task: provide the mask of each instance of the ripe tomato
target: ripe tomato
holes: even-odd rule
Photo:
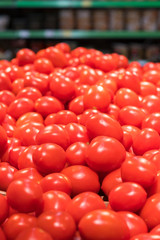
[[[21,78],[14,80],[12,83],[12,91],[15,95],[18,94],[19,91],[23,89],[24,85],[24,79],[22,78]]]
[[[82,95],[83,96],[79,96],[75,98],[69,102],[68,109],[76,114],[80,114],[83,113],[84,109],[84,102],[83,100],[84,96]]]
[[[141,102],[141,107],[148,111],[150,113],[160,112],[160,97],[159,97],[155,95],[147,95],[149,96],[145,96]]]
[[[11,215],[5,222],[3,225],[3,229],[5,234],[7,238],[7,240],[15,240],[19,233],[28,228],[29,227],[37,227],[37,221],[36,217],[28,215],[28,214],[21,213],[18,213]]]
[[[123,183],[122,183],[112,189],[109,194],[109,202],[111,206],[112,209],[116,211],[127,211],[136,212],[140,210],[144,205],[147,197],[147,194],[144,189],[140,185],[133,182],[125,182]]]
[[[24,98],[22,97],[27,98],[28,98],[32,100],[34,103],[38,98],[42,97],[42,96],[41,92],[37,89],[33,87],[26,87],[19,91],[16,97],[19,98]]]
[[[126,156],[126,152],[124,147],[117,139],[104,136],[99,136],[95,138],[94,138],[89,145],[87,151],[87,156],[86,161],[89,167],[95,171],[102,172],[110,172],[120,167]]]
[[[0,102],[0,123],[1,125],[4,120],[7,112],[7,106],[4,104]]]
[[[114,103],[120,107],[121,108],[127,106],[132,106],[139,107],[140,105],[140,101],[138,96],[134,91],[129,89],[130,88],[120,88],[116,93],[114,99]],[[144,107],[143,105],[142,107]]]
[[[30,145],[32,146],[27,147],[23,150],[18,158],[18,169],[22,169],[24,168],[31,167],[36,168],[36,166],[33,161],[33,153],[37,147],[36,145],[32,145],[34,146]]]
[[[12,65],[7,68],[5,70],[6,75],[10,78],[11,82],[12,82],[17,79],[25,77],[24,76],[24,72],[22,68],[18,66],[14,65]]]
[[[160,225],[159,223],[156,227],[152,228],[153,229],[149,232],[152,234],[155,234],[160,235]]]
[[[0,102],[8,106],[15,100],[15,96],[14,93],[8,90],[4,90],[0,91]]]
[[[12,181],[8,187],[7,192],[7,200],[10,206],[16,210],[22,212],[27,213],[35,211],[38,209],[42,201],[42,190],[40,185],[35,181],[27,179],[20,179]],[[16,195],[16,199],[15,197]]]
[[[0,226],[0,239],[2,240],[6,240],[6,236],[5,236],[4,232]]]
[[[61,172],[62,173],[68,177],[70,179],[72,187],[72,196],[74,196],[80,193],[87,191],[95,192],[98,193],[100,188],[100,185],[98,175],[92,170],[88,167],[80,165],[75,165],[63,169]]]
[[[40,173],[47,174],[55,172],[59,172],[64,168],[66,161],[65,151],[64,151],[62,147],[56,144],[52,143],[47,143],[45,144],[39,145],[33,152],[33,161],[36,166],[36,167]]]
[[[25,48],[20,50],[19,50],[16,55],[17,61],[18,59],[18,63],[20,66],[24,66],[24,65],[33,63],[35,59],[35,54],[32,50]]]
[[[152,234],[148,233],[144,234],[139,234],[135,236],[134,236],[129,240],[154,240],[159,239],[159,235]]]
[[[145,128],[151,128],[155,130],[160,134],[160,128],[159,124],[160,118],[160,113],[158,112],[156,113],[152,113],[144,118],[142,122],[142,129]]]
[[[40,184],[44,193],[45,192],[52,190],[55,190],[62,191],[68,194],[69,196],[71,193],[72,187],[70,179],[68,177],[61,173],[54,173],[47,175],[42,179],[41,178]]]
[[[45,55],[47,59],[49,59],[52,63],[54,67],[58,67],[63,68],[67,66],[67,60],[63,52],[57,48],[55,47],[48,47],[45,51]]]
[[[22,231],[17,235],[16,240],[27,240],[31,239],[38,240],[52,240],[52,239],[51,235],[42,229],[37,227],[28,227],[28,228]]]
[[[37,181],[39,183],[43,177],[40,174],[35,168],[29,167],[30,168],[25,168],[18,171],[14,174],[13,179],[13,180],[26,179]]]
[[[113,70],[116,69],[117,65],[116,67],[116,63],[114,57],[110,54],[106,54],[104,55],[100,55],[95,57],[94,62],[96,68],[101,70],[105,72],[108,72]]]
[[[25,147],[24,146],[20,146],[18,147],[12,148],[9,153],[9,157],[8,161],[13,167],[18,168],[18,159],[20,155],[25,149]]]
[[[74,219],[77,224],[83,216],[91,211],[98,209],[105,209],[106,207],[105,203],[104,202],[101,197],[97,194],[93,192],[84,192],[75,196],[68,204],[66,210]]]
[[[81,236],[83,239],[102,240],[100,239],[120,240],[128,240],[129,238],[129,230],[124,220],[115,212],[111,210],[95,210],[86,214],[80,221],[78,227]]]
[[[76,123],[70,123],[66,125],[65,124],[65,129],[67,132],[69,136],[70,144],[72,144],[76,142],[81,142],[88,143],[89,141],[89,139],[87,129],[86,127],[80,124]]]
[[[156,85],[158,82],[160,78],[160,74],[159,70],[153,69],[149,69],[151,70],[146,71],[143,76],[143,80],[149,82],[150,82]]]
[[[72,144],[67,148],[66,153],[66,159],[68,164],[71,165],[86,165],[87,151],[88,145],[86,143],[80,142],[76,142]]]
[[[157,94],[157,90],[155,85],[153,83],[145,81],[141,81],[140,84],[140,95],[144,97],[150,95],[156,95]]]
[[[87,68],[89,69],[83,69],[80,71],[79,82],[81,84],[93,85],[96,84],[96,83],[99,79],[99,77],[95,70],[91,68]]]
[[[2,126],[0,126],[0,155],[1,157],[7,148],[7,136],[6,132]]]
[[[3,90],[11,90],[12,89],[12,85],[11,81],[9,77],[4,71],[0,71],[0,91]]]
[[[54,46],[63,52],[65,53],[69,53],[71,51],[70,47],[67,43],[63,42],[59,43],[58,43]]]
[[[16,173],[17,169],[12,166],[8,164],[8,165],[5,166],[3,165],[0,166],[0,190],[5,191],[6,191],[9,185],[13,180],[14,178],[14,174]]]
[[[38,123],[43,123],[43,119],[41,115],[39,113],[33,112],[30,112],[23,114],[21,117],[20,116],[16,122],[16,126],[18,127],[23,125],[29,122]]]
[[[2,224],[7,218],[9,214],[9,205],[7,201],[6,197],[0,194],[0,204],[1,208],[0,215],[0,224]]]
[[[58,124],[62,124],[66,125],[66,124],[75,122],[76,123],[78,122],[76,114],[71,111],[67,110],[62,110],[56,113],[57,114],[52,114],[48,115],[46,119],[45,120],[45,125]]]
[[[54,68],[52,63],[49,59],[43,58],[39,58],[35,60],[34,63],[34,68],[37,72],[47,74],[51,74],[49,73],[53,72]]]
[[[38,226],[47,232],[51,235],[53,239],[68,240],[72,239],[76,231],[76,226],[74,221],[72,217],[69,213],[62,211],[55,211],[51,210],[53,211],[47,211],[43,213],[37,218]]]

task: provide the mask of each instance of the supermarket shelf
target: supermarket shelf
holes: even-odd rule
[[[75,8],[106,8],[131,8],[129,7],[138,8],[159,8],[160,6],[160,1],[156,0],[152,0],[144,1],[145,0],[133,1],[134,0],[129,1],[125,0],[121,1],[112,0],[108,1],[99,0],[38,0],[1,0],[0,3],[0,7],[25,8],[69,8],[67,7]]]
[[[153,32],[143,31],[132,32],[123,30],[124,31],[98,31],[92,30],[88,31],[82,30],[14,30],[7,30],[5,31],[0,31],[0,39],[103,39],[107,38],[120,39],[128,39],[132,38],[141,39],[147,38],[148,39],[160,39],[160,31]]]

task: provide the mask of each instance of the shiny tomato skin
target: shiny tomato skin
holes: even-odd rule
[[[16,240],[27,240],[31,239],[38,240],[52,240],[52,238],[50,234],[40,228],[36,227],[28,227],[28,228],[21,232],[20,232],[16,238]]]
[[[0,194],[0,203],[1,207],[0,218],[0,224],[1,224],[8,218],[9,212],[9,206],[6,196],[4,196]]]
[[[7,106],[4,104],[0,102],[0,123],[1,125],[4,120],[7,112]]]
[[[158,70],[154,69],[149,69],[151,70],[146,71],[143,76],[143,80],[149,82],[150,82],[156,85],[158,83],[160,76],[160,72]]]
[[[58,67],[63,68],[67,66],[67,60],[63,52],[57,48],[55,47],[48,47],[45,51],[45,55],[47,59],[49,59],[52,63],[54,67]]]
[[[122,163],[121,168],[121,175],[123,182],[134,182],[139,184],[146,189],[151,186],[153,185],[153,184],[156,180],[157,173],[157,169],[155,165],[150,161],[142,157],[138,156],[132,156],[134,157],[129,157]]]
[[[105,195],[108,196],[110,191],[115,187],[121,183],[122,183],[121,172],[120,168],[115,170],[114,170],[105,176],[102,182],[101,188]]]
[[[86,143],[80,142],[76,142],[72,144],[66,149],[66,159],[68,164],[71,165],[86,165],[87,150],[88,146]]]
[[[15,100],[15,96],[14,93],[10,92],[12,91],[6,90],[1,90],[0,93],[0,102],[6,105],[7,106],[9,106],[11,103],[12,102]]]
[[[86,214],[91,211],[98,209],[105,209],[106,207],[105,203],[104,202],[101,197],[97,194],[93,192],[84,192],[75,196],[68,204],[66,210],[74,219],[77,224],[78,224],[81,218]]]
[[[22,78],[21,78],[14,80],[12,83],[12,91],[16,96],[20,90],[21,91],[24,87],[24,79]]]
[[[130,132],[123,130],[123,138],[121,142],[125,148],[127,152],[128,149],[129,150],[133,143],[132,136]]]
[[[70,144],[72,144],[76,142],[80,142],[78,141],[82,142],[87,143],[89,142],[89,139],[87,129],[86,127],[78,123],[70,123],[66,125],[65,124],[65,129],[67,132],[69,136]]]
[[[149,96],[145,96],[141,102],[141,107],[148,111],[150,113],[160,112],[160,97],[159,97],[155,95],[147,95]]]
[[[16,119],[17,119],[22,115],[28,112],[32,112],[34,109],[34,105],[33,101],[27,98],[20,98],[15,100],[10,104],[10,106],[8,108],[8,114],[15,118]]]
[[[160,134],[160,128],[159,124],[160,120],[160,113],[158,112],[156,113],[152,113],[145,117],[142,122],[142,129],[145,128],[151,128],[155,130]]]
[[[64,167],[66,162],[66,158],[64,149],[60,146],[56,144],[52,143],[45,143],[43,144],[38,146],[33,152],[33,161],[37,168],[40,173],[47,174],[55,172],[60,172]]]
[[[37,144],[49,143],[53,143],[57,144],[63,148],[66,149],[70,144],[70,137],[66,129],[62,128],[60,125],[56,124],[52,124],[50,125],[49,125],[40,130],[36,137],[36,140]]]
[[[148,230],[147,226],[145,222],[141,217],[134,213],[126,211],[119,211],[118,213],[125,221],[129,229],[130,233],[130,237],[132,237],[139,234],[146,233],[148,232]]]
[[[154,240],[159,239],[159,235],[155,234],[145,233],[147,234],[139,234],[135,236],[134,236],[129,240]]]
[[[43,58],[39,58],[35,60],[34,63],[34,68],[37,72],[47,74],[51,74],[49,73],[53,72],[54,68],[52,63],[49,59]]]
[[[28,215],[28,214],[21,213],[18,213],[11,215],[3,225],[3,229],[5,234],[7,238],[7,240],[15,240],[19,233],[29,227],[37,227],[37,221],[36,217]]]
[[[118,117],[120,109],[117,105],[111,103],[111,105],[110,103],[107,110],[107,114],[111,117],[117,120],[118,120]]]
[[[27,179],[37,181],[39,183],[42,178],[43,178],[41,174],[40,176],[40,174],[35,168],[29,167],[30,168],[25,168],[18,171],[14,174],[13,179],[14,180],[23,179]]]
[[[11,165],[12,166],[18,169],[18,159],[20,155],[25,149],[25,147],[24,146],[20,146],[18,147],[12,148],[9,153],[9,157],[8,161]]]
[[[137,136],[135,136],[133,140],[133,144],[132,146],[133,150],[136,155],[142,155],[147,151],[154,149],[159,149],[160,145],[160,137],[157,131],[153,129],[149,128],[143,128]]]
[[[80,72],[79,80],[80,84],[94,85],[98,81],[99,77],[95,70],[91,68],[87,68],[89,69],[82,69]]]
[[[28,122],[16,128],[14,132],[13,136],[17,138],[21,141],[21,145],[24,146],[36,145],[37,142],[36,137],[39,132],[44,129],[44,125],[40,123],[30,122]]]
[[[58,43],[54,46],[63,52],[66,53],[70,53],[71,49],[69,45],[70,44],[68,44],[64,42],[59,42],[61,43]]]
[[[6,149],[7,151],[7,136],[6,132],[2,126],[0,126],[0,156],[2,156],[5,151]]]
[[[155,85],[153,83],[145,81],[141,81],[143,82],[140,82],[140,95],[144,97],[148,95],[156,95],[157,94],[157,90]]]
[[[124,147],[117,139],[104,136],[99,136],[95,138],[90,142],[90,143],[87,150],[87,156],[86,161],[89,167],[95,171],[102,172],[110,172],[120,167],[126,156],[126,152]]]
[[[56,98],[52,96],[42,96],[42,97],[36,100],[35,104],[35,108],[36,112],[40,113],[44,118],[48,116],[50,114],[58,112],[62,110],[63,110],[64,107],[62,103]]]
[[[62,191],[68,194],[69,195],[71,194],[72,188],[71,182],[68,177],[61,173],[52,173],[48,175],[46,175],[42,180],[41,178],[40,184],[44,193],[45,192],[52,190],[55,190]]]
[[[8,162],[9,160],[9,154],[11,149],[15,147],[19,147],[21,145],[19,139],[14,138],[12,137],[7,139],[6,137],[6,133],[4,129],[3,128],[1,129],[1,125],[0,127],[0,135],[1,135],[0,142],[1,147],[0,148],[1,149],[0,154],[2,162]],[[1,131],[1,130],[3,129],[3,131]],[[5,134],[4,136],[2,135]]]
[[[136,212],[140,210],[144,205],[147,197],[147,194],[145,190],[140,185],[133,182],[125,182],[123,183],[122,183],[112,189],[109,194],[109,202],[111,206],[112,209],[116,211],[127,211]]]
[[[33,153],[37,147],[36,145],[32,145],[28,147],[27,147],[23,150],[18,158],[18,169],[22,169],[24,168],[31,167],[36,168],[36,166],[33,161]]]
[[[101,70],[105,72],[108,72],[115,69],[117,67],[114,59],[112,55],[111,54],[107,54],[105,55],[100,55],[95,57],[94,62],[96,68]]]
[[[81,96],[79,96],[70,101],[68,107],[69,110],[78,115],[78,114],[82,114],[84,111],[84,100],[83,102],[84,97],[83,95]]]
[[[2,240],[6,240],[6,236],[5,236],[4,232],[0,226],[0,239]]]
[[[121,141],[123,136],[123,132],[121,126],[118,121],[112,118],[108,115],[103,113],[97,113],[92,116],[86,121],[86,125],[90,138],[93,138],[97,136],[104,136],[116,138],[117,140]]]
[[[26,48],[22,48],[24,49],[19,50],[16,55],[16,57],[18,60],[18,62],[20,66],[24,66],[24,65],[33,63],[35,59],[35,53],[31,50]]]
[[[140,105],[139,97],[138,96],[134,91],[127,88],[120,88],[116,93],[114,98],[114,102],[117,106],[121,108],[127,106],[132,106],[139,107]]]
[[[27,98],[28,98],[32,100],[34,103],[38,98],[42,97],[42,96],[41,92],[37,89],[33,87],[25,87],[27,88],[22,88],[24,89],[20,90],[16,97],[19,98],[24,98],[22,97]]]
[[[150,230],[159,224],[160,224],[160,217],[159,210],[160,212],[159,205],[160,199],[160,195],[159,193],[155,193],[157,194],[154,194],[147,199],[146,202],[140,212],[140,217],[142,217],[146,223],[148,227],[149,231]]]
[[[153,228],[152,229],[150,232],[151,234],[155,234],[159,235],[160,233],[160,224],[159,224]]]
[[[18,127],[25,124],[29,122],[40,123],[44,124],[43,123],[43,118],[39,113],[33,112],[29,112],[22,115],[22,116],[18,118],[16,122],[16,126]]]
[[[52,114],[48,115],[46,119],[45,120],[45,125],[56,124],[62,124],[66,125],[66,124],[75,122],[76,123],[78,122],[76,114],[68,110],[62,110],[56,113],[57,114]]]
[[[66,168],[65,168],[60,172],[62,173],[68,177],[70,179],[72,187],[72,194],[70,195],[74,196],[80,193],[87,191],[89,191],[97,193],[99,192],[100,186],[98,175],[92,170],[88,167],[81,165],[76,165],[74,166],[70,166]]]
[[[12,85],[11,81],[9,77],[4,71],[0,71],[0,91],[3,90],[11,90],[12,89]]]
[[[81,237],[86,240],[102,240],[106,239],[115,240],[128,240],[129,238],[129,231],[127,226],[124,220],[115,212],[111,210],[95,210],[86,214],[80,221],[78,227]]]
[[[11,81],[12,82],[17,79],[25,77],[24,76],[24,72],[22,68],[18,66],[14,65],[12,65],[7,68],[5,70],[6,75],[9,76],[9,77]]]
[[[0,190],[5,191],[6,191],[9,185],[13,180],[14,179],[14,175],[17,171],[17,169],[10,165],[5,165],[7,166],[0,166]]]
[[[109,92],[107,88],[103,87],[104,86],[93,85],[85,92],[84,97],[84,108],[87,109],[97,109],[105,112],[111,101],[111,97]]]
[[[74,221],[72,217],[69,213],[62,211],[56,212],[58,211],[47,211],[49,212],[45,212],[40,215],[37,220],[38,224],[38,226],[47,232],[51,235],[53,239],[62,240],[68,240],[72,239],[76,231],[76,226]]]

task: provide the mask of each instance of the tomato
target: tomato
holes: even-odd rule
[[[4,232],[0,226],[0,239],[2,240],[6,240],[6,236],[5,236]]]
[[[46,53],[46,58],[48,58],[52,63],[54,67],[58,67],[63,68],[67,66],[67,60],[63,52],[62,51],[55,47],[48,47],[45,52],[46,52],[45,55]]]
[[[67,130],[56,124],[51,124],[53,125],[49,125],[40,130],[38,134],[37,132],[36,140],[37,144],[50,143],[54,143],[59,145],[60,146],[65,149],[69,146],[70,142],[70,137],[67,131]]]
[[[8,106],[12,103],[10,102],[13,102],[15,100],[15,96],[14,93],[10,92],[12,91],[7,90],[3,90],[1,91],[0,92],[0,102]]]
[[[97,109],[104,112],[106,111],[108,106],[109,106],[111,99],[110,94],[107,88],[104,87],[99,85],[96,85],[92,86],[85,92],[84,97],[84,108],[87,109],[94,108],[92,109]]]
[[[160,145],[160,137],[158,133],[158,132],[153,129],[149,128],[145,128],[141,130],[140,133],[135,136],[133,140],[133,145],[132,145],[134,153],[137,155],[143,155],[146,151],[154,149],[159,149]]]
[[[60,50],[65,53],[69,53],[71,51],[70,47],[67,43],[63,42],[59,42],[61,43],[58,43],[54,46]]]
[[[78,227],[80,234],[84,240],[90,240],[88,239],[96,240],[108,239],[113,240],[128,240],[129,238],[129,230],[125,222],[116,212],[109,210],[95,210],[86,214],[80,221]]]
[[[0,128],[0,136],[1,134],[0,143],[0,149],[1,149],[0,153],[2,162],[8,162],[9,160],[9,154],[11,149],[15,147],[19,147],[20,145],[20,141],[17,139],[12,137],[7,139],[6,136],[6,133],[4,129],[2,128],[1,130],[1,125]],[[1,131],[2,129],[4,131]],[[4,133],[5,135],[3,135]]]
[[[24,65],[33,63],[35,59],[35,54],[32,50],[25,48],[20,50],[19,50],[16,55],[16,57],[18,60],[18,62],[20,66],[24,66]]]
[[[104,74],[102,78],[101,76],[101,78],[97,83],[97,85],[100,85],[105,87],[113,93],[115,93],[117,90],[117,81],[116,83],[115,79],[113,79],[109,76],[106,74],[105,75]]]
[[[43,125],[43,120],[42,116],[38,113],[34,112],[29,112],[27,113],[26,113],[19,117],[16,122],[16,126],[18,127],[23,125],[29,122],[38,123],[42,123]]]
[[[90,138],[93,138],[97,136],[104,136],[116,138],[118,140],[122,140],[123,134],[123,132],[121,127],[119,123],[119,122],[112,118],[108,115],[104,113],[99,113],[95,114],[86,120],[86,125]]]
[[[159,71],[155,69],[151,69],[151,70],[146,71],[143,76],[143,81],[145,81],[150,82],[156,85],[159,80],[160,76],[160,72]]]
[[[94,138],[89,145],[87,151],[87,156],[86,161],[89,167],[95,171],[104,172],[110,172],[120,167],[126,156],[126,152],[124,147],[117,139],[109,137],[103,136],[99,136],[95,138]]]
[[[19,233],[28,228],[29,227],[37,227],[37,219],[33,216],[28,215],[28,214],[21,213],[18,213],[11,215],[5,222],[3,225],[3,229],[5,234],[7,238],[7,240],[15,240]]]
[[[0,102],[0,123],[1,125],[4,120],[7,112],[7,106],[4,104]]]
[[[80,114],[83,113],[84,109],[84,100],[83,102],[84,97],[83,95],[81,96],[79,96],[75,98],[69,102],[68,109],[76,114]]]
[[[75,196],[68,204],[66,210],[74,219],[77,224],[83,216],[91,211],[98,209],[105,209],[106,207],[104,202],[101,197],[97,194],[92,192],[84,192]]]
[[[4,165],[0,166],[0,190],[5,191],[6,191],[9,185],[13,180],[14,178],[14,174],[16,173],[17,169],[10,165],[2,166]]]
[[[131,126],[141,127],[142,122],[145,117],[145,113],[142,109],[132,106],[126,106],[122,108],[121,108],[119,112],[118,117],[119,120],[122,125],[133,125]]]
[[[160,224],[159,224],[153,228],[152,229],[150,232],[151,234],[155,234],[160,235]]]
[[[7,148],[7,136],[6,132],[2,126],[0,126],[0,155],[1,157]]]
[[[123,133],[124,135],[124,131],[128,132],[131,136],[132,138],[132,142],[133,144],[133,139],[139,134],[141,130],[137,127],[130,125],[123,125],[122,127]]]
[[[66,161],[65,151],[64,151],[62,147],[56,144],[52,143],[45,143],[43,144],[38,146],[33,152],[33,161],[37,168],[39,172],[44,173],[42,174],[47,174],[55,172],[59,172],[64,168]]]
[[[86,143],[80,142],[76,142],[72,144],[67,148],[66,153],[66,159],[68,164],[71,165],[86,165],[87,151],[88,145]]]
[[[118,81],[118,87],[121,88],[127,88],[132,90],[137,93],[140,93],[140,83],[141,79],[140,75],[139,75],[134,72],[132,72],[128,70],[124,72],[125,73],[120,75],[122,76],[119,76]]]
[[[134,236],[129,240],[158,240],[159,239],[159,235],[151,234],[147,233],[145,234],[139,234],[135,236]]]
[[[62,240],[68,240],[72,239],[76,231],[76,226],[74,221],[72,217],[69,213],[62,211],[48,211],[43,213],[38,217],[37,222],[38,220],[38,226],[47,232],[51,235],[53,239]]]
[[[62,124],[66,125],[66,124],[75,122],[76,124],[77,120],[78,122],[76,114],[68,110],[62,110],[56,113],[57,114],[52,114],[48,115],[46,119],[45,120],[45,125],[56,124]]]
[[[145,190],[140,185],[133,182],[125,182],[123,183],[122,183],[112,189],[109,194],[109,202],[111,206],[112,209],[116,211],[127,211],[136,212],[140,210],[144,205],[147,197],[147,194]]]
[[[29,167],[30,168],[25,168],[18,171],[14,174],[13,179],[13,180],[26,179],[33,180],[39,182],[40,182],[43,177],[40,174],[35,168]]]
[[[26,213],[36,211],[36,210],[40,205],[42,201],[42,190],[40,185],[35,181],[27,179],[20,179],[12,181],[8,187],[7,192],[7,199],[10,206],[18,211]],[[16,199],[15,197],[16,195]]]
[[[96,56],[94,60],[95,67],[105,72],[108,72],[115,69],[117,67],[114,59],[112,55],[110,54],[105,54],[107,55]]]
[[[12,65],[7,68],[5,70],[6,75],[10,78],[11,82],[12,82],[17,79],[25,77],[24,76],[24,72],[22,68],[18,66],[14,65]]]
[[[33,153],[37,147],[36,145],[32,145],[28,147],[27,147],[21,152],[19,157],[18,158],[18,169],[22,169],[24,168],[31,167],[36,168],[36,166],[33,161]]]
[[[150,230],[159,224],[160,224],[160,213],[159,215],[160,210],[159,206],[160,200],[160,195],[159,193],[155,193],[157,194],[154,194],[148,198],[146,202],[140,212],[140,216],[143,218],[147,225]]]
[[[81,56],[86,53],[87,53],[87,49],[83,47],[78,47],[74,49],[71,51],[71,56],[73,57],[77,57],[77,58]]]
[[[150,161],[142,157],[138,156],[132,156],[134,157],[129,157],[122,163],[121,168],[121,175],[123,182],[134,182],[140,184],[142,187],[147,188],[151,186],[156,181],[157,169],[155,165]]]
[[[12,91],[15,95],[18,94],[19,91],[23,89],[24,85],[24,79],[22,78],[21,78],[14,80],[12,83]]]
[[[118,213],[125,221],[129,229],[130,233],[130,238],[134,236],[140,234],[149,232],[148,231],[148,230],[147,226],[145,222],[141,217],[134,213],[126,211],[119,211]]]
[[[49,73],[53,72],[54,68],[52,63],[49,59],[43,58],[39,58],[35,60],[34,63],[34,68],[37,72],[47,74],[51,74]]]
[[[48,116],[50,114],[55,113],[59,111],[63,110],[64,107],[62,103],[56,98],[52,96],[42,96],[42,97],[37,99],[35,103],[35,108],[36,112],[40,113],[44,118]]]
[[[17,119],[24,114],[28,112],[32,112],[34,109],[34,105],[33,101],[27,98],[20,98],[15,100],[10,104],[10,106],[8,108],[8,114],[15,118],[16,119]]]
[[[143,82],[140,82],[140,95],[144,97],[150,95],[156,95],[157,93],[157,91],[156,87],[153,83],[145,81],[141,81]]]
[[[9,205],[7,201],[6,197],[0,194],[0,204],[1,208],[0,217],[0,224],[1,224],[8,218],[9,212]]]
[[[80,72],[79,80],[80,84],[94,85],[99,79],[99,77],[95,70],[91,68],[87,68],[89,69],[82,69]]]
[[[147,95],[149,96],[145,96],[141,102],[141,107],[148,111],[149,113],[153,113],[158,112],[160,111],[160,97],[159,97],[155,95]]]
[[[41,239],[39,240],[52,240],[52,238],[50,234],[40,228],[36,227],[28,227],[28,228],[21,232],[20,232],[16,238],[16,240],[27,240],[32,239],[37,240]]]
[[[116,93],[114,97],[114,103],[119,107],[121,108],[127,106],[132,106],[139,107],[140,105],[139,97],[138,96],[134,91],[127,88],[120,88]]]
[[[127,151],[128,150],[131,148],[133,142],[131,133],[128,131],[123,130],[123,138],[121,142]]]
[[[39,98],[43,96],[42,95],[41,92],[37,89],[33,87],[28,87],[24,88],[18,92],[17,97],[18,98],[24,98],[22,97],[30,99],[34,102]]]
[[[144,118],[142,124],[142,128],[150,128],[155,129],[160,135],[160,128],[159,124],[160,118],[160,113],[156,112],[158,113],[152,113]]]
[[[42,180],[41,178],[40,184],[44,193],[45,192],[52,190],[55,190],[62,191],[68,194],[69,196],[71,193],[72,187],[70,179],[68,177],[61,173],[52,173],[48,175],[46,175]]]
[[[110,191],[115,187],[121,183],[122,183],[121,172],[120,168],[115,170],[114,170],[105,176],[102,182],[101,188],[105,195],[108,196]]]
[[[95,192],[98,193],[100,189],[100,185],[98,175],[92,170],[88,167],[81,165],[75,165],[63,169],[61,172],[62,173],[68,177],[70,179],[72,187],[72,196],[74,196],[80,193],[87,191]]]
[[[87,129],[86,127],[78,123],[70,123],[66,125],[65,124],[65,129],[67,132],[69,136],[70,142],[70,144],[72,144],[76,142],[81,142],[88,143],[89,141],[89,139]]]

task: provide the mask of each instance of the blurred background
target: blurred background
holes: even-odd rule
[[[126,55],[130,60],[153,61],[160,61],[160,1],[154,0],[133,0],[135,1],[127,0],[107,0],[38,0],[0,0],[0,59],[10,59],[14,57],[16,52],[21,48],[27,47],[32,49],[36,52],[40,49],[56,44],[58,42],[65,42],[69,43],[72,49],[78,46],[83,46],[89,48],[95,48],[104,52],[115,52]]]

